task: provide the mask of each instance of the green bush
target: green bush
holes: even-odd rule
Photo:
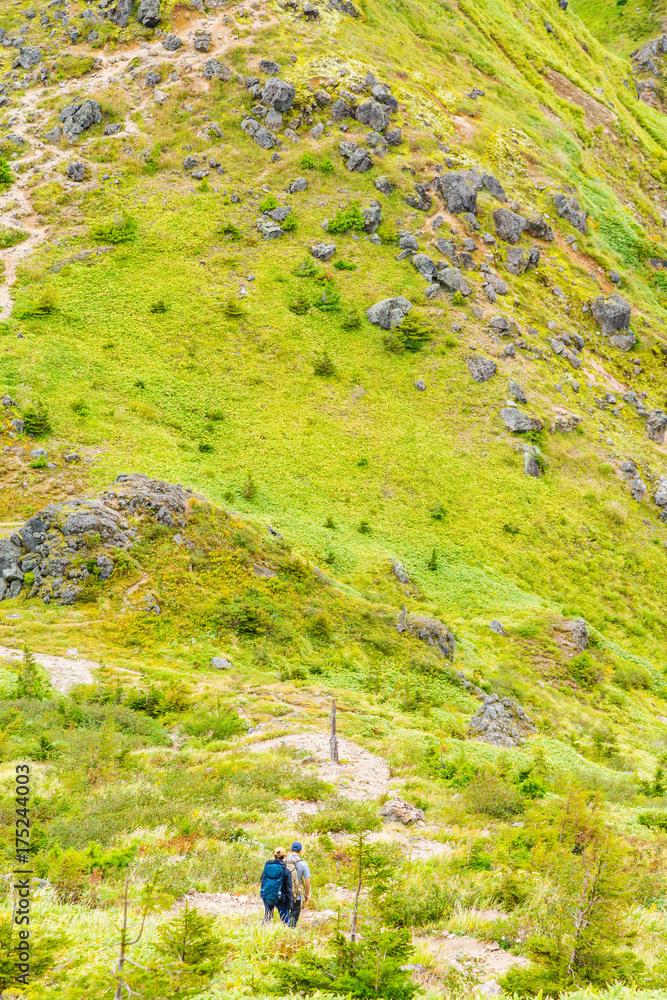
[[[240,229],[231,222],[227,220],[223,220],[220,224],[219,229],[220,234],[226,236],[229,241],[236,242],[240,241],[242,235]]]
[[[305,315],[308,311],[310,307],[310,303],[303,293],[299,293],[294,300],[290,303],[288,307],[290,311],[297,315]]]
[[[150,314],[163,314],[167,312],[169,307],[164,301],[163,299],[159,299],[151,304],[149,308]]]
[[[357,265],[346,261],[339,258],[334,264],[334,268],[340,271],[352,271],[357,270]]]
[[[316,162],[314,157],[309,153],[305,153],[300,160],[299,165],[302,169],[316,169]]]
[[[595,662],[590,654],[586,652],[582,652],[570,660],[567,666],[568,671],[571,677],[584,689],[590,689],[601,680],[601,671],[599,667]]]
[[[320,377],[327,378],[333,377],[337,374],[337,370],[335,364],[325,349],[315,360],[313,368],[314,368],[314,374]]]
[[[363,231],[365,224],[365,219],[358,204],[353,201],[344,209],[339,209],[333,218],[328,221],[327,230],[327,235],[332,235],[343,234],[349,231]]]
[[[638,664],[625,663],[621,665],[616,666],[612,675],[612,682],[625,690],[640,689],[650,690],[654,687],[652,676],[646,668]]]
[[[0,190],[6,190],[14,184],[15,177],[14,173],[10,165],[4,157],[0,157]]]
[[[93,236],[97,239],[113,245],[116,245],[135,241],[138,229],[138,223],[129,215],[123,214],[117,216],[113,219],[100,223],[92,229]]]
[[[464,792],[464,801],[469,811],[491,816],[501,819],[509,818],[523,811],[524,804],[518,789],[515,785],[504,780],[496,773],[487,769],[475,777]]]
[[[180,723],[185,732],[203,739],[207,742],[213,740],[225,740],[235,735],[245,732],[247,726],[241,718],[235,712],[219,708],[215,709],[209,709],[202,707],[186,714]]]
[[[346,313],[341,322],[341,326],[346,330],[351,330],[358,329],[361,325],[361,318],[357,309],[353,307]]]
[[[298,225],[296,218],[292,213],[281,223],[282,230],[287,233],[292,232],[296,230]]]
[[[265,213],[277,208],[279,203],[273,194],[267,194],[259,203],[259,208],[261,212]]]
[[[0,226],[0,249],[5,249],[18,244],[24,241],[28,238],[28,234],[25,230],[12,227]],[[2,187],[1,166],[2,162],[0,160],[0,190]]]
[[[311,816],[301,814],[299,818],[299,825],[306,833],[317,833],[321,834],[339,832],[356,833],[368,830],[378,830],[381,826],[381,822],[377,814],[377,806],[373,803],[358,802],[334,797],[325,802],[323,809]]]
[[[412,311],[403,320],[400,324],[383,337],[383,343],[386,349],[392,353],[401,354],[407,352],[415,353],[422,349],[432,338],[433,334],[427,323]]]
[[[383,922],[395,927],[421,927],[432,924],[450,915],[457,896],[453,891],[430,879],[426,884],[411,880],[406,884],[397,883],[389,886],[389,890],[381,896],[378,902],[378,911]]]
[[[667,833],[667,812],[643,812],[638,815],[637,820],[639,824],[645,827]]]

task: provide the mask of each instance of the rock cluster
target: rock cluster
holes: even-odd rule
[[[56,600],[61,605],[74,603],[86,580],[91,577],[104,581],[112,575],[119,553],[132,545],[137,532],[127,519],[134,516],[147,517],[168,527],[184,526],[183,516],[194,494],[189,489],[137,474],[119,476],[115,483],[98,498],[82,498],[49,505],[31,518],[8,539],[0,540],[0,600],[18,596],[22,589],[29,589],[29,597],[40,596],[46,604]]]
[[[518,703],[510,698],[499,698],[496,694],[485,697],[483,704],[470,721],[469,726],[471,733],[485,742],[502,747],[514,747],[522,744],[526,738],[537,731],[537,727]]]
[[[379,811],[378,815],[388,822],[395,822],[408,826],[416,823],[425,821],[425,814],[423,810],[412,805],[399,796],[396,796],[384,804]]]
[[[84,101],[72,104],[64,108],[60,113],[60,120],[63,126],[63,130],[70,138],[74,138],[91,127],[92,125],[102,123],[102,112],[99,102],[93,99],[85,99]]]

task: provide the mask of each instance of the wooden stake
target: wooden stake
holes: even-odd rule
[[[336,702],[332,700],[331,717],[330,753],[330,763],[339,763],[338,745],[336,731]]]

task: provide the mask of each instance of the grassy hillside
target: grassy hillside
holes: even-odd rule
[[[667,167],[667,117],[637,100],[629,53],[662,30],[660,4],[539,3],[367,2],[352,12],[321,6],[317,15],[275,3],[199,8],[164,5],[159,29],[114,25],[93,6],[69,2],[65,22],[37,4],[21,36],[42,53],[35,69],[12,68],[20,45],[0,49],[8,102],[2,106],[4,274],[0,388],[17,403],[5,413],[0,511],[7,535],[49,502],[99,494],[122,472],[141,472],[197,491],[182,527],[131,516],[137,535],[105,583],[92,571],[101,538],[87,535],[75,566],[89,566],[89,581],[73,605],[45,604],[25,589],[0,607],[3,648],[93,660],[93,682],[57,692],[28,656],[22,668],[9,658],[0,678],[4,824],[10,844],[14,763],[29,759],[35,780],[35,971],[26,996],[109,996],[128,872],[131,920],[147,922],[127,982],[142,996],[442,996],[456,1000],[484,982],[510,996],[665,996],[665,989],[665,576],[667,526],[653,497],[667,469],[665,445],[647,437],[645,412],[666,408],[667,288],[663,270]],[[540,265],[516,276],[492,215],[501,205],[485,188],[477,196],[479,229],[443,204],[433,178],[454,169],[494,174],[505,188],[508,208],[551,223],[555,240],[521,237],[521,248],[540,247]],[[260,867],[275,845],[301,837],[314,872],[313,914],[299,930],[260,930],[255,900]],[[331,115],[341,91],[368,100],[367,73],[388,84],[399,105],[389,124],[403,133],[399,145],[377,146],[370,171],[350,172],[339,150],[342,139],[368,146],[368,126]],[[276,60],[297,94],[272,150],[261,149],[240,126],[258,107],[243,77],[266,78],[259,60]],[[380,792],[348,797],[359,776],[349,759],[333,780],[308,741],[325,730],[334,697],[342,735],[392,768]],[[470,293],[426,295],[427,283],[398,245],[406,231],[433,260],[443,260],[435,241],[473,239]],[[519,701],[536,726],[526,744],[506,748],[473,739],[467,725],[489,693]],[[414,352],[365,318],[369,305],[402,294],[425,334]],[[630,303],[636,344],[628,354],[615,349],[592,316],[591,301],[616,291]],[[453,661],[395,626],[401,607],[445,623],[457,641]],[[89,97],[99,101],[103,118],[72,142],[51,133],[64,107]],[[425,813],[425,828],[381,824],[376,810],[396,792]],[[511,402],[510,379],[526,392],[521,409],[544,425],[525,436],[508,431],[499,412]],[[363,831],[362,951],[335,935],[349,924]],[[376,199],[383,215],[375,236],[331,221]],[[585,234],[556,213],[554,194],[575,195],[588,220]],[[277,203],[292,209],[282,235],[266,240],[256,226]],[[190,892],[216,915],[209,926],[172,908]],[[24,11],[0,2],[0,26],[18,39]],[[467,361],[493,358],[498,372],[484,384],[473,381]],[[621,466],[634,461],[647,495],[635,501]],[[484,263],[508,286],[492,303],[484,291]],[[566,623],[586,620],[590,645],[576,650]],[[585,344],[573,363],[551,345],[560,336]],[[524,475],[524,447],[538,448],[540,477]],[[0,929],[3,976],[13,948],[7,922]],[[229,67],[228,80],[204,75],[209,56]],[[336,244],[328,262],[314,260],[310,247],[322,241]],[[591,864],[600,895],[585,923]],[[212,34],[210,53],[192,48],[195,28]],[[425,183],[431,202],[424,212],[408,202]],[[187,961],[166,939],[191,936]],[[170,30],[185,42],[172,52],[161,44]],[[498,315],[508,319],[507,337],[489,325]],[[323,970],[303,948],[332,957]],[[398,559],[411,579],[401,584],[391,562]],[[232,663],[222,674],[210,664],[218,655]],[[81,162],[83,182],[66,171]]]

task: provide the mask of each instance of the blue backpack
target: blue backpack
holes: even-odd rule
[[[281,893],[285,871],[284,865],[280,862],[276,860],[270,860],[265,865],[262,875],[260,895],[266,905],[275,906]]]

